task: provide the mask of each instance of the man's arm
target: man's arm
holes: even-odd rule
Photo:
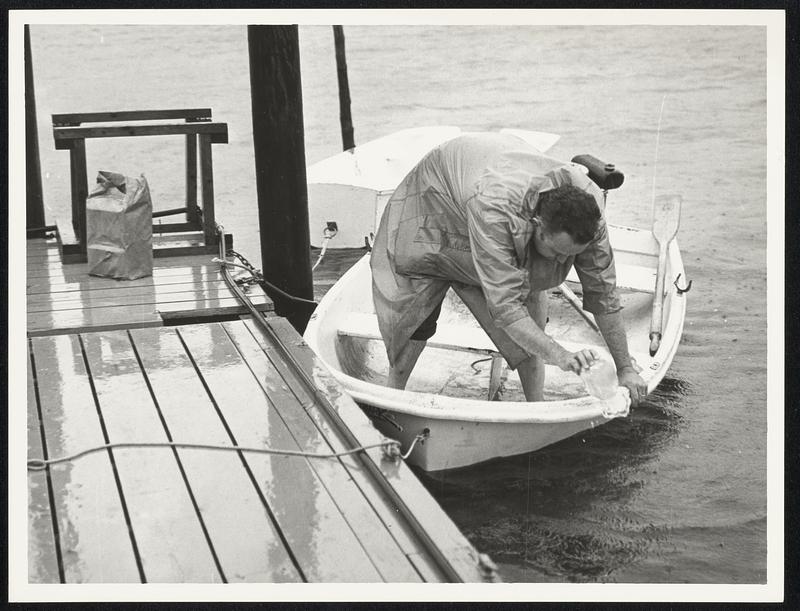
[[[634,367],[629,352],[624,322],[621,311],[608,314],[596,314],[595,319],[603,337],[615,362],[619,383],[629,389],[631,397],[632,406],[637,406],[647,393],[647,388],[646,384]]]

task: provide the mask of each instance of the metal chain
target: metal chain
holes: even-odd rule
[[[231,256],[237,258],[245,268],[247,268],[253,276],[253,281],[258,281],[263,280],[263,276],[262,271],[258,269],[245,257],[243,255],[232,249],[227,250],[227,256]]]
[[[318,304],[314,300],[297,297],[287,293],[265,279],[262,272],[258,269],[244,256],[232,249],[226,252],[226,257],[231,256],[237,258],[242,264],[233,263],[219,258],[214,258],[213,261],[221,263],[222,265],[242,267],[250,272],[253,280],[249,279],[243,281],[249,283],[259,283],[268,294],[266,287],[273,291],[284,298],[296,302],[315,306]],[[223,231],[221,226],[218,225],[218,232]],[[236,284],[242,284],[237,279]]]

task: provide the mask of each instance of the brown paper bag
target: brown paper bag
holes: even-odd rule
[[[152,204],[148,185],[144,176],[129,177],[116,173],[100,171],[97,177],[97,185],[87,198],[86,213],[88,273],[92,275],[123,279],[133,279],[152,275],[153,263],[152,234]]]

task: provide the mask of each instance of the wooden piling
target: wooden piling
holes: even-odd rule
[[[283,26],[249,25],[248,36],[253,126],[262,266],[267,280],[290,295],[309,300],[313,300],[304,142],[298,32],[297,25]],[[276,294],[271,294],[278,314],[286,317],[299,332],[303,332],[311,313],[310,307]]]
[[[45,217],[42,190],[41,174],[38,143],[38,137],[31,48],[29,25],[25,24],[24,29],[24,63],[25,97],[26,158],[26,227],[29,237],[40,237],[44,235]],[[30,234],[30,230],[41,230]]]
[[[353,125],[351,115],[351,104],[347,71],[345,48],[345,40],[342,25],[334,25],[333,29],[339,93],[340,115],[340,121],[342,134],[343,150],[348,150],[355,147]]]

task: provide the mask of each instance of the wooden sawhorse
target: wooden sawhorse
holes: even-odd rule
[[[186,207],[155,212],[154,217],[168,216],[185,212],[185,222],[154,225],[154,233],[166,234],[188,232],[202,232],[202,244],[194,243],[186,246],[154,247],[154,256],[187,255],[218,252],[218,243],[214,207],[213,172],[211,144],[228,142],[227,124],[211,122],[211,109],[178,109],[62,114],[52,114],[53,132],[56,149],[70,151],[71,199],[71,223],[59,222],[57,231],[62,263],[86,262],[86,201],[88,194],[88,185],[86,159],[86,139],[97,138],[166,135],[184,135],[186,142]],[[201,189],[201,208],[197,201],[198,170],[198,145]],[[184,121],[165,123],[130,123],[166,120]],[[87,123],[119,123],[116,125],[102,125],[86,126]]]

